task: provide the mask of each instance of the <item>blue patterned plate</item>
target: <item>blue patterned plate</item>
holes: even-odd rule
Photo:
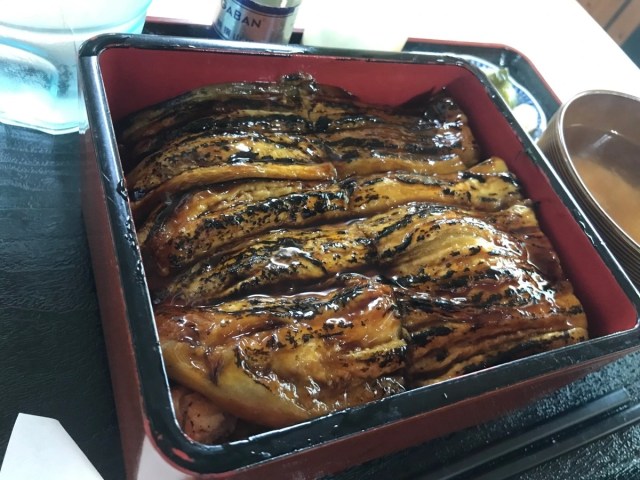
[[[510,107],[516,118],[522,127],[534,140],[538,139],[547,126],[547,119],[545,114],[539,103],[527,89],[523,87],[509,75],[508,67],[500,67],[481,58],[469,55],[464,55],[456,54],[478,68],[489,77],[489,79],[496,87]]]

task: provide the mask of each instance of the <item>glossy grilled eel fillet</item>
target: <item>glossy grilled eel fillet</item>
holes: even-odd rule
[[[436,177],[410,173],[377,174],[350,178],[339,183],[265,180],[223,184],[189,192],[164,205],[151,215],[139,230],[139,240],[146,254],[148,268],[156,274],[167,276],[219,251],[226,245],[278,228],[311,225],[372,215],[412,201],[441,203],[488,211],[504,208],[523,200],[514,177],[506,169],[505,163],[498,159],[491,159],[468,170]]]
[[[339,88],[317,84],[305,75],[292,75],[274,83],[240,83],[204,87],[131,116],[118,127],[121,154],[131,168],[127,180],[167,372],[174,383],[172,391],[177,421],[188,436],[205,444],[241,437],[244,426],[280,427],[525,356],[587,339],[587,324],[584,312],[514,175],[500,158],[492,157],[482,162],[465,115],[444,93],[426,94],[395,108],[366,105]]]
[[[120,128],[120,151],[125,163],[136,165],[127,177],[134,213],[138,220],[172,195],[189,188],[234,180],[253,178],[326,181],[358,174],[384,173],[395,170],[426,174],[455,172],[479,162],[479,155],[465,116],[450,98],[440,95],[430,102],[423,102],[424,108],[416,115],[414,102],[394,109],[364,105],[342,90],[317,84],[306,76],[285,76],[279,83],[251,84],[241,83],[206,87],[129,117]]]
[[[208,307],[184,308],[173,306],[161,306],[156,311],[156,319],[169,375],[177,381],[205,395],[226,411],[240,418],[271,427],[284,426],[336,410],[374,400],[403,390],[402,370],[407,348],[399,318],[396,314],[392,288],[374,279],[361,276],[349,276],[337,279],[338,285],[318,293],[251,297],[221,303]]]

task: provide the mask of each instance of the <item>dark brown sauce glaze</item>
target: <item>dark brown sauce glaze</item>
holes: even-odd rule
[[[242,145],[243,137],[247,137],[244,152],[256,154],[252,159],[264,157],[264,151],[277,152],[283,148],[299,153],[307,149],[306,145],[320,143],[319,151],[307,154],[306,161],[316,161],[313,157],[317,155],[335,162],[353,162],[356,158],[369,160],[391,158],[395,163],[414,162],[422,174],[439,169],[431,163],[445,162],[443,167],[453,172],[457,163],[448,167],[446,161],[458,158],[462,165],[470,166],[479,160],[477,146],[460,110],[450,99],[438,95],[429,102],[430,111],[405,115],[389,107],[373,107],[358,103],[352,96],[331,87],[319,86],[305,76],[291,76],[278,83],[267,86],[236,84],[207,87],[155,107],[126,119],[119,130],[121,152],[126,164],[136,166],[126,175],[133,198],[138,201],[163,182],[181,172],[201,166],[203,161],[210,165],[226,161],[230,154],[212,143],[233,144],[233,137]],[[273,158],[301,159],[296,155],[272,154]],[[383,162],[376,171],[384,171],[388,164]],[[349,176],[353,170],[347,167],[343,175]],[[260,141],[268,143],[268,147],[259,146]],[[438,103],[444,105],[435,109],[431,106]],[[425,163],[424,154],[430,156]]]
[[[183,269],[200,259],[209,256],[231,242],[251,237],[266,231],[280,228],[303,227],[321,223],[329,223],[376,214],[413,201],[428,201],[487,211],[494,211],[522,201],[518,187],[507,174],[477,174],[472,177],[449,176],[435,177],[409,173],[396,173],[350,178],[344,181],[327,183],[272,181],[251,181],[217,186],[185,193],[155,213],[143,226],[140,241],[162,276]]]
[[[162,306],[155,309],[159,332],[163,338],[174,338],[175,342],[165,346],[165,354],[169,356],[187,353],[195,364],[203,367],[215,363],[215,378],[207,392],[228,412],[244,419],[271,426],[285,425],[295,418],[304,418],[373,400],[403,390],[403,379],[398,373],[404,366],[406,347],[399,319],[395,313],[390,288],[375,280],[360,276],[348,275],[337,278],[335,286],[324,292],[272,297],[256,296],[219,303],[213,306],[186,310],[175,306]],[[173,366],[173,375],[184,383],[196,382],[201,372],[179,362]],[[253,399],[242,394],[257,387],[264,404],[262,408],[255,408]],[[225,384],[229,380],[242,387],[231,394]]]
[[[167,371],[171,379],[208,399],[217,408],[204,412],[224,425],[239,424],[235,434],[225,430],[201,438],[237,438],[253,424],[280,427],[528,355],[583,340],[587,336],[585,315],[515,178],[499,158],[482,161],[463,111],[442,92],[430,92],[398,107],[368,106],[341,89],[317,84],[305,76],[291,76],[276,84],[210,86],[131,117],[121,129],[124,151],[136,165],[127,176]]]

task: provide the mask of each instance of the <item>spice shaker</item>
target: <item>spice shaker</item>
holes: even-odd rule
[[[220,38],[228,40],[239,40],[272,43],[288,43],[291,35],[298,8],[303,0],[222,0],[221,9],[214,25],[214,31]]]

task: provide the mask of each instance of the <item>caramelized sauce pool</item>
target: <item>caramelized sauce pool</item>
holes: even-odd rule
[[[571,127],[567,133],[567,139],[570,150],[581,152],[573,158],[574,165],[579,175],[591,194],[603,209],[633,240],[640,243],[640,146],[613,132],[605,134],[598,134],[599,138],[586,127]],[[593,145],[582,149],[573,149],[571,143],[588,137]],[[594,137],[599,139],[593,142]]]

